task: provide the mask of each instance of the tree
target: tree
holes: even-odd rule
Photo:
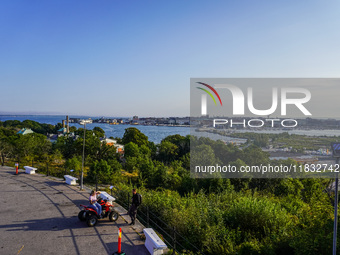
[[[178,154],[178,146],[168,141],[162,141],[160,145],[159,146],[159,160],[167,164],[169,164],[171,161],[175,160]]]
[[[99,138],[95,134],[94,136],[92,130],[86,130],[85,137],[85,155],[89,155],[92,159],[97,159],[100,151],[101,146],[101,142]],[[82,155],[83,149],[83,132],[82,134],[74,143],[75,150],[77,155]],[[78,131],[80,130],[79,128]]]
[[[18,137],[15,133],[15,131],[11,129],[5,128],[0,128],[0,155],[1,165],[4,166],[6,158],[10,156],[13,152],[14,148],[14,142]]]
[[[148,146],[144,145],[143,145],[139,147],[140,154],[141,154],[145,157],[151,157],[151,150]]]
[[[244,157],[242,160],[248,165],[258,165],[265,164],[269,163],[269,154],[265,152],[262,151],[262,149],[256,146],[248,146],[244,151]]]
[[[133,142],[131,142],[127,143],[124,147],[124,156],[127,157],[139,157],[140,155],[140,151],[138,147],[138,145]]]
[[[52,145],[53,149],[53,151],[59,150],[61,152],[65,159],[69,159],[73,157],[76,153],[75,145],[74,144],[74,140],[70,137],[64,136],[60,136],[62,137],[58,137],[57,141]],[[77,154],[80,155],[82,154]]]
[[[177,152],[178,158],[179,158],[186,154],[186,153],[190,152],[190,136],[188,135],[185,137],[178,134],[174,135],[172,135],[168,136],[162,140],[162,142],[166,141],[175,144],[178,148],[178,154]]]
[[[74,170],[75,171],[74,173],[78,176],[80,176],[82,167],[82,158],[79,156],[75,156],[69,159],[65,162],[65,167],[70,170]]]
[[[140,161],[139,157],[125,157],[125,163],[124,165],[126,170],[131,173],[137,171],[140,167]]]
[[[116,159],[120,157],[116,151],[116,147],[109,145],[104,142],[102,142],[100,148],[99,147],[98,153],[96,159],[99,160],[103,159],[104,160]]]
[[[93,131],[97,137],[105,137],[105,132],[102,128],[98,127],[94,127],[93,130]]]
[[[132,142],[140,146],[144,144],[144,145],[148,145],[148,137],[145,135],[139,130],[136,128],[133,127],[125,129],[125,132],[122,139],[122,142],[124,145],[130,143],[128,142]]]
[[[203,144],[193,148],[193,149],[190,156],[191,156],[191,165],[194,166],[212,166],[219,162],[215,157],[215,154],[213,149],[208,145]]]
[[[22,123],[22,124],[25,128],[29,128],[33,130],[35,132],[39,133],[44,134],[44,130],[41,125],[41,124],[35,121],[29,120],[24,120]]]
[[[19,160],[19,162],[21,158],[25,158],[28,160],[33,160],[34,158],[41,159],[45,154],[49,154],[51,151],[52,146],[51,142],[47,140],[46,136],[45,136],[41,134],[34,133],[30,133],[32,134],[23,135],[19,135],[17,140],[16,138],[15,143],[15,154]]]
[[[215,141],[211,146],[213,149],[216,157],[219,159],[226,165],[231,161],[235,159],[234,155],[234,151],[237,150],[239,150],[234,146],[229,146],[225,145],[222,141]]]
[[[107,161],[111,168],[113,172],[118,172],[122,169],[122,165],[120,164],[116,158],[111,159],[107,160]]]
[[[151,189],[152,188],[163,187],[164,185],[167,181],[167,168],[163,163],[158,161],[154,161],[154,173],[150,177],[150,181],[149,181]]]
[[[49,140],[48,141],[46,136],[42,134],[32,134],[33,138],[34,137],[35,142],[34,155],[35,153],[34,157],[39,160],[43,158],[45,154],[51,154],[52,148],[52,144]]]
[[[152,160],[150,159],[152,158],[145,157],[141,159],[139,163],[140,163],[140,167],[139,168],[140,172],[139,173],[139,177],[149,185],[151,182],[152,175],[154,174],[154,165]]]
[[[187,170],[190,170],[190,152],[188,152],[179,159],[182,163],[182,167]]]
[[[3,122],[3,127],[10,127],[23,128],[23,125],[20,121],[16,120],[7,120]]]
[[[111,182],[111,178],[113,174],[113,170],[111,166],[109,165],[107,161],[103,160],[97,161],[96,159],[91,166],[87,177],[90,181],[99,182],[109,183]]]
[[[53,133],[57,133],[58,129],[59,130],[63,127],[62,123],[58,123],[54,126],[54,130]]]
[[[183,176],[185,176],[187,172],[182,166],[182,162],[180,161],[172,161],[171,164],[172,165],[168,167],[167,172],[167,181],[166,186],[168,189],[177,190],[181,187],[182,180]]]

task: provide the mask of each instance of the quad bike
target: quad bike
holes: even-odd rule
[[[112,204],[106,200],[101,199],[100,197],[97,202],[101,205],[102,209],[102,211],[101,218],[96,211],[96,210],[91,207],[83,205],[80,205],[81,209],[81,210],[78,215],[79,220],[82,221],[86,221],[88,226],[92,227],[96,225],[99,219],[109,217],[109,219],[112,223],[118,219],[119,215],[114,209]]]

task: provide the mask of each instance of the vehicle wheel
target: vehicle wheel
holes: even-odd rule
[[[91,216],[87,219],[87,225],[90,227],[94,227],[97,223],[98,220],[96,216],[93,215]]]
[[[80,221],[85,221],[86,220],[86,216],[87,212],[84,210],[83,210],[79,212],[78,217]]]
[[[110,212],[109,216],[109,220],[112,222],[116,221],[118,219],[119,215],[117,212],[113,211],[111,212]]]

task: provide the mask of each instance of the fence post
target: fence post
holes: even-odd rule
[[[96,177],[96,193],[98,191],[98,187],[97,174]]]
[[[47,174],[48,177],[49,175],[49,170],[48,163],[46,161]]]
[[[130,207],[130,194],[128,191],[128,197],[127,206],[128,211]]]
[[[147,206],[147,227],[148,229],[150,225],[149,222],[149,206]]]
[[[176,230],[174,225],[173,230],[173,253],[171,254],[175,255],[176,253],[176,241],[177,243],[176,238]]]

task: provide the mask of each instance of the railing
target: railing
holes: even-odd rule
[[[173,250],[173,255],[176,252],[181,253],[185,250],[192,251],[196,254],[200,254],[204,255],[204,253],[198,248],[188,240],[177,232],[174,226],[171,226],[165,222],[159,217],[152,212],[151,211],[148,206],[141,206],[137,213],[137,218],[142,224],[148,228],[151,227],[162,236],[165,243]],[[130,203],[132,198],[129,192],[125,192],[121,190],[115,193],[110,192],[118,199],[115,201],[129,211]]]

